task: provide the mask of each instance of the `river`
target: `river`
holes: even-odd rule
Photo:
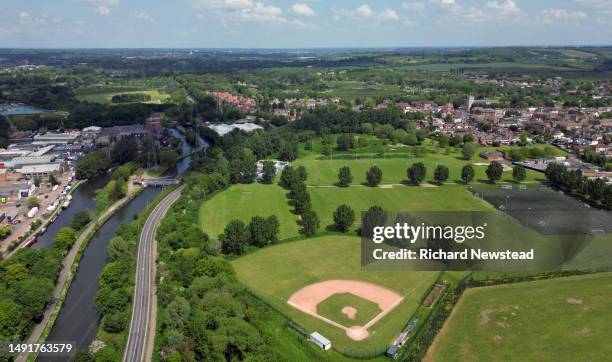
[[[144,190],[123,208],[115,213],[98,231],[84,250],[78,269],[66,297],[61,310],[46,341],[69,342],[74,343],[76,350],[87,349],[95,337],[99,328],[100,318],[95,306],[95,298],[99,285],[99,277],[104,267],[109,261],[107,254],[107,246],[121,224],[132,222],[138,213],[145,209],[152,199],[161,192],[162,188],[149,187]],[[67,211],[74,209],[72,215],[83,208],[95,208],[95,201],[86,199],[87,195],[92,196],[90,189],[96,186],[88,186],[89,182],[77,189],[73,198],[73,204],[61,214],[52,226],[58,225],[56,230],[49,229],[46,235],[50,235],[44,245],[50,246],[52,238],[60,228],[69,224],[72,219]],[[188,169],[191,157],[187,157],[176,166],[176,173],[180,175]],[[187,144],[183,135],[173,129],[173,135],[181,139],[183,143],[182,150],[183,154],[191,153],[191,147]],[[66,361],[67,357],[39,357],[38,360],[45,361]],[[77,207],[77,194],[83,186],[81,206]],[[94,184],[99,187],[105,183],[101,181]],[[198,142],[205,142],[201,138]],[[59,219],[66,216],[64,220]]]

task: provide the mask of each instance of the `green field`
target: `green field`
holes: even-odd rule
[[[389,189],[360,186],[345,188],[329,188],[309,187],[309,191],[314,209],[321,219],[321,227],[323,228],[333,224],[333,213],[339,205],[346,204],[352,207],[356,215],[356,222],[360,222],[361,212],[366,211],[372,206],[377,205],[389,211],[484,211],[493,209],[488,203],[475,197],[462,186],[448,185],[432,188],[419,187],[400,185]]]
[[[301,157],[293,163],[293,166],[305,166],[308,172],[307,185],[332,185],[338,181],[338,170],[344,166],[350,167],[353,178],[353,184],[365,183],[366,179],[365,175],[367,170],[374,165],[378,166],[383,172],[382,184],[399,184],[407,181],[407,168],[417,162],[423,162],[427,168],[426,181],[432,181],[435,168],[440,164],[445,165],[450,169],[448,183],[463,183],[460,178],[461,170],[465,165],[470,164],[474,167],[476,173],[473,183],[488,183],[485,171],[490,162],[476,155],[469,162],[463,159],[460,150],[449,148],[447,152],[433,145],[433,141],[427,140],[422,148],[428,151],[423,157],[415,157],[415,147],[396,145],[383,145],[370,136],[368,146],[349,152],[334,153],[338,159],[325,159],[320,153],[320,142],[315,143],[312,152],[301,150]],[[545,177],[543,173],[527,170],[527,176],[524,182],[544,181]],[[501,182],[513,182],[511,169],[509,167],[503,174]],[[498,149],[504,150],[508,148],[480,147],[477,153]],[[368,154],[368,158],[356,159],[344,159],[354,155],[361,157]],[[376,155],[383,148],[385,156]]]
[[[358,81],[331,81],[326,83],[329,88],[325,93],[345,99],[385,97],[400,95],[405,94],[399,87],[394,85],[374,84]]]
[[[213,197],[202,204],[200,211],[200,224],[203,229],[212,239],[216,239],[223,231],[228,222],[238,219],[248,224],[253,216],[267,217],[271,215],[276,215],[280,224],[279,238],[283,239],[299,235],[298,217],[292,213],[287,201],[285,190],[276,185],[267,185],[255,183],[245,185],[241,184],[235,185]]]
[[[332,341],[333,349],[356,356],[370,355],[375,352],[381,354],[407,323],[419,304],[421,298],[438,273],[434,272],[361,272],[360,261],[360,238],[340,235],[321,237],[286,243],[266,248],[239,258],[232,262],[240,280],[258,296],[288,316],[309,332],[318,331]],[[355,341],[346,336],[345,331],[301,312],[287,304],[289,297],[304,286],[331,279],[343,279],[367,281],[392,289],[405,296],[404,302],[369,329],[370,336],[362,341]]]
[[[160,104],[165,102],[171,96],[156,89],[151,90],[139,91],[127,91],[115,92],[103,93],[85,94],[77,95],[77,99],[80,101],[84,101],[97,103],[112,104],[119,104],[112,102],[112,97],[116,95],[123,94],[147,94],[152,98],[148,101],[142,103],[155,104]]]
[[[381,312],[381,310],[377,304],[359,297],[350,293],[342,293],[333,295],[317,305],[317,313],[320,315],[330,319],[348,327],[353,326],[363,326]],[[343,311],[344,306],[350,306],[356,309],[356,313],[353,319],[349,318]]]
[[[426,359],[434,361],[597,361],[609,360],[612,353],[612,335],[610,312],[612,308],[612,273],[596,274],[482,288],[469,289],[464,295],[436,339]]]

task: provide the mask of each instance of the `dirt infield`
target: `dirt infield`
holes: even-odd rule
[[[403,301],[403,297],[395,291],[376,284],[354,280],[329,280],[323,282],[315,283],[307,286],[299,290],[292,295],[287,302],[292,307],[341,329],[345,330],[348,336],[354,340],[363,340],[369,336],[367,329],[376,323],[391,311]],[[348,293],[377,304],[380,308],[381,312],[363,326],[344,326],[317,313],[317,305],[335,294],[340,294],[343,293]],[[348,311],[351,306],[345,306],[342,311]]]

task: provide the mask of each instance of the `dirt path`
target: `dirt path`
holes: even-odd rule
[[[72,267],[80,250],[82,245],[88,236],[99,224],[104,222],[110,218],[116,211],[126,205],[136,194],[137,189],[132,188],[131,192],[122,199],[116,202],[110,207],[103,214],[99,216],[83,230],[62,263],[62,268],[55,287],[51,301],[47,306],[43,315],[43,319],[35,326],[26,343],[36,343],[39,339],[50,320],[57,306],[68,278],[72,273]],[[21,362],[25,361],[28,357],[28,353],[22,353],[15,360]]]

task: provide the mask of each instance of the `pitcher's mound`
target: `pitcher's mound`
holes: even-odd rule
[[[348,328],[346,331],[347,336],[352,339],[358,341],[359,341],[363,340],[369,336],[369,333],[366,328],[359,326],[355,326]]]
[[[350,306],[346,306],[342,308],[342,313],[346,315],[347,317],[348,318],[352,320],[355,319],[355,318],[357,311],[356,309]]]

